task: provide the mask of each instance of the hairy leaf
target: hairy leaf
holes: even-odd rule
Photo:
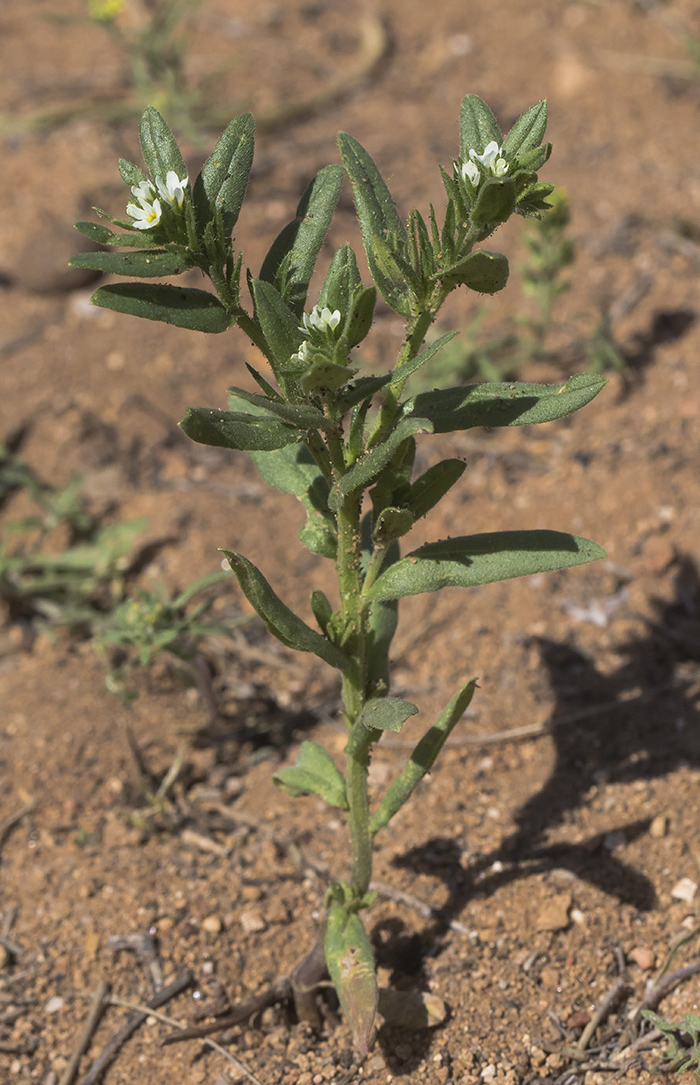
[[[356,722],[368,729],[389,730],[398,732],[409,717],[418,713],[417,706],[408,701],[397,698],[370,698],[365,704]]]
[[[366,1056],[372,1034],[377,1005],[377,987],[371,943],[360,918],[356,911],[350,912],[338,901],[332,899],[328,913],[324,947],[326,963],[340,1002],[344,1017],[351,1030],[354,1045],[361,1057]]]
[[[214,295],[201,290],[165,284],[144,284],[136,282],[101,286],[92,296],[91,303],[107,309],[173,325],[182,328],[209,333],[222,333],[231,325],[231,319],[227,310]]]
[[[320,745],[311,741],[305,741],[301,744],[294,767],[278,770],[272,777],[274,783],[294,797],[313,794],[318,796],[331,806],[347,811],[348,805],[345,781],[330,754]]]
[[[188,269],[192,264],[183,250],[166,249],[149,249],[143,252],[125,253],[99,252],[84,252],[72,257],[68,265],[72,267],[87,268],[113,274],[136,276],[142,278],[177,275]]]
[[[299,431],[274,418],[250,415],[240,412],[223,411],[209,408],[190,408],[180,426],[189,437],[198,443],[218,447],[255,452],[261,451],[267,453],[296,443],[299,439]]]

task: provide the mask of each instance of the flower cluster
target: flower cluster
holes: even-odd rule
[[[189,182],[188,175],[180,180],[175,171],[169,171],[164,180],[156,175],[154,183],[147,179],[130,188],[138,203],[128,203],[126,212],[134,221],[134,227],[141,230],[153,229],[161,222],[163,206],[159,194],[164,203],[173,207],[181,208],[184,201],[186,188]]]
[[[312,345],[322,353],[329,339],[335,339],[334,333],[341,323],[342,316],[340,310],[331,311],[327,306],[322,308],[317,305],[312,310],[310,314],[304,313],[302,317],[302,323],[299,327],[306,337],[300,346],[298,351],[293,355],[293,359],[309,365],[314,360],[314,352],[309,339],[317,341]]]
[[[476,150],[472,148],[469,152],[469,160],[461,166],[461,175],[463,180],[469,180],[475,188],[479,185],[481,178],[481,172],[478,163],[493,176],[502,178],[508,171],[508,163],[502,156],[502,149],[494,139],[487,145],[482,154],[478,154]]]

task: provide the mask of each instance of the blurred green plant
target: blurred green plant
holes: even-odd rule
[[[668,1048],[661,1052],[662,1061],[657,1068],[666,1073],[681,1073],[694,1069],[694,1081],[700,1084],[700,1017],[689,1012],[680,1022],[671,1022],[649,1010],[643,1010],[642,1015],[661,1031],[668,1042]]]

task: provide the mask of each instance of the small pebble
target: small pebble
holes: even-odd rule
[[[239,920],[242,927],[245,933],[254,933],[266,930],[266,922],[260,913],[251,909],[245,909],[240,913]]]
[[[673,899],[685,902],[690,903],[694,900],[698,887],[696,883],[689,878],[683,878],[675,885],[671,891],[671,895]]]
[[[565,929],[569,924],[569,911],[572,901],[571,895],[567,893],[552,897],[541,909],[536,919],[536,930],[541,931],[556,931]]]
[[[654,968],[656,961],[655,955],[646,947],[640,946],[632,949],[628,955],[630,959],[636,963],[641,970],[648,971]]]
[[[203,930],[212,935],[218,935],[222,929],[222,920],[216,915],[212,915],[206,916],[201,925]]]
[[[649,832],[652,837],[659,839],[664,837],[667,835],[669,822],[667,817],[664,815],[659,815],[653,819],[650,825]]]
[[[59,996],[54,996],[48,1000],[45,1006],[45,1012],[48,1014],[52,1014],[57,1012],[64,1007],[64,999]]]

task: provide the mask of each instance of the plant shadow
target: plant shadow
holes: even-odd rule
[[[546,784],[515,812],[516,829],[495,849],[479,856],[465,869],[459,846],[444,836],[431,839],[394,859],[395,865],[442,878],[450,892],[447,904],[434,915],[432,934],[438,938],[471,899],[489,897],[500,887],[536,872],[561,868],[642,911],[652,910],[656,902],[654,886],[646,875],[613,854],[617,842],[629,843],[648,832],[651,817],[614,825],[580,842],[546,843],[549,831],[569,821],[594,786],[657,779],[685,765],[700,765],[700,713],[697,703],[697,669],[692,665],[700,662],[700,575],[695,561],[687,555],[677,558],[672,600],[651,599],[655,613],[643,635],[631,639],[618,649],[624,661],[613,673],[603,673],[592,658],[572,645],[534,637],[556,698],[548,728],[555,750],[555,763]]]

